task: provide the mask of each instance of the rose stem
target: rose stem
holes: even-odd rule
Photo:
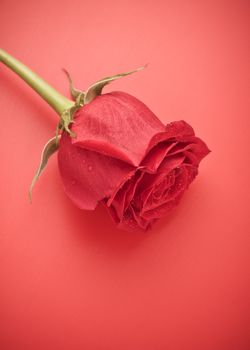
[[[0,48],[0,61],[8,67],[13,71],[20,77],[48,103],[57,113],[57,114],[61,115],[63,111],[73,106],[74,102],[62,95],[49,84],[35,73],[29,68],[19,61],[6,52]]]

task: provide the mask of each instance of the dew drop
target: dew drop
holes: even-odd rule
[[[89,172],[90,171],[92,171],[92,166],[90,164],[88,167]]]

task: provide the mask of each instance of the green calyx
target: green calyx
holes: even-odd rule
[[[135,70],[111,76],[106,77],[92,84],[86,91],[86,92],[75,88],[73,81],[69,73],[66,69],[63,69],[67,76],[70,84],[70,90],[72,98],[75,102],[73,106],[69,108],[64,110],[61,115],[60,114],[61,119],[57,127],[56,136],[60,133],[58,132],[66,131],[72,137],[76,137],[75,133],[71,131],[69,127],[74,121],[74,116],[77,110],[86,104],[90,103],[93,99],[102,93],[104,86],[115,80],[119,79],[123,77],[139,71],[145,68],[147,66],[142,66]]]
[[[13,57],[4,50],[0,49],[0,61],[18,75],[50,105],[56,112],[59,116],[60,120],[57,126],[55,136],[47,142],[43,149],[39,166],[33,179],[29,191],[30,201],[32,198],[32,191],[35,184],[45,167],[50,157],[58,150],[61,134],[64,132],[68,133],[71,137],[76,137],[76,135],[71,129],[71,124],[74,123],[74,116],[77,111],[86,104],[90,103],[96,97],[102,93],[104,86],[115,80],[139,71],[145,68],[147,66],[139,67],[138,69],[131,71],[106,77],[94,83],[85,91],[80,90],[75,88],[70,75],[64,68],[64,70],[69,80],[70,86],[70,90],[73,101],[67,98],[60,93],[42,78],[21,62]]]

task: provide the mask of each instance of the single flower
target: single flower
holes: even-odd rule
[[[196,136],[191,126],[184,121],[175,121],[165,125],[161,122],[147,106],[136,98],[124,92],[114,92],[102,94],[103,87],[112,81],[145,68],[104,78],[91,85],[86,91],[76,89],[69,74],[65,71],[69,78],[71,94],[74,102],[67,99],[59,93],[27,67],[2,50],[0,50],[0,60],[20,76],[49,103],[60,116],[60,120],[54,137],[48,141],[43,150],[40,165],[31,185],[30,196],[34,185],[44,168],[50,156],[58,150],[58,163],[64,189],[69,198],[81,209],[93,210],[99,202],[105,206],[118,227],[127,230],[132,230],[140,228],[145,230],[151,227],[156,220],[164,216],[178,204],[184,193],[197,174],[200,162],[210,151],[204,142]]]

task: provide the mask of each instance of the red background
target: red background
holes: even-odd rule
[[[105,91],[122,90],[134,95],[143,101],[165,122],[184,119],[194,127],[197,134],[206,141],[212,152],[201,164],[200,174],[188,191],[179,207],[167,218],[157,223],[152,231],[145,233],[128,233],[116,230],[104,209],[99,208],[94,212],[85,212],[75,208],[63,192],[55,156],[50,162],[34,191],[33,205],[28,202],[27,191],[39,161],[41,148],[53,134],[57,123],[57,116],[34,92],[4,66],[0,65],[0,101],[1,115],[0,138],[1,147],[0,198],[0,350],[18,349],[157,350],[243,350],[250,348],[249,329],[249,199],[249,130],[250,126],[249,89],[249,1],[159,1],[155,0],[127,1],[31,1],[0,0],[0,34],[2,47],[34,69],[63,93],[69,95],[67,81],[60,69],[64,67],[70,71],[78,87],[85,88],[92,82],[104,76],[133,69],[148,62],[149,66],[146,70],[111,84]]]

